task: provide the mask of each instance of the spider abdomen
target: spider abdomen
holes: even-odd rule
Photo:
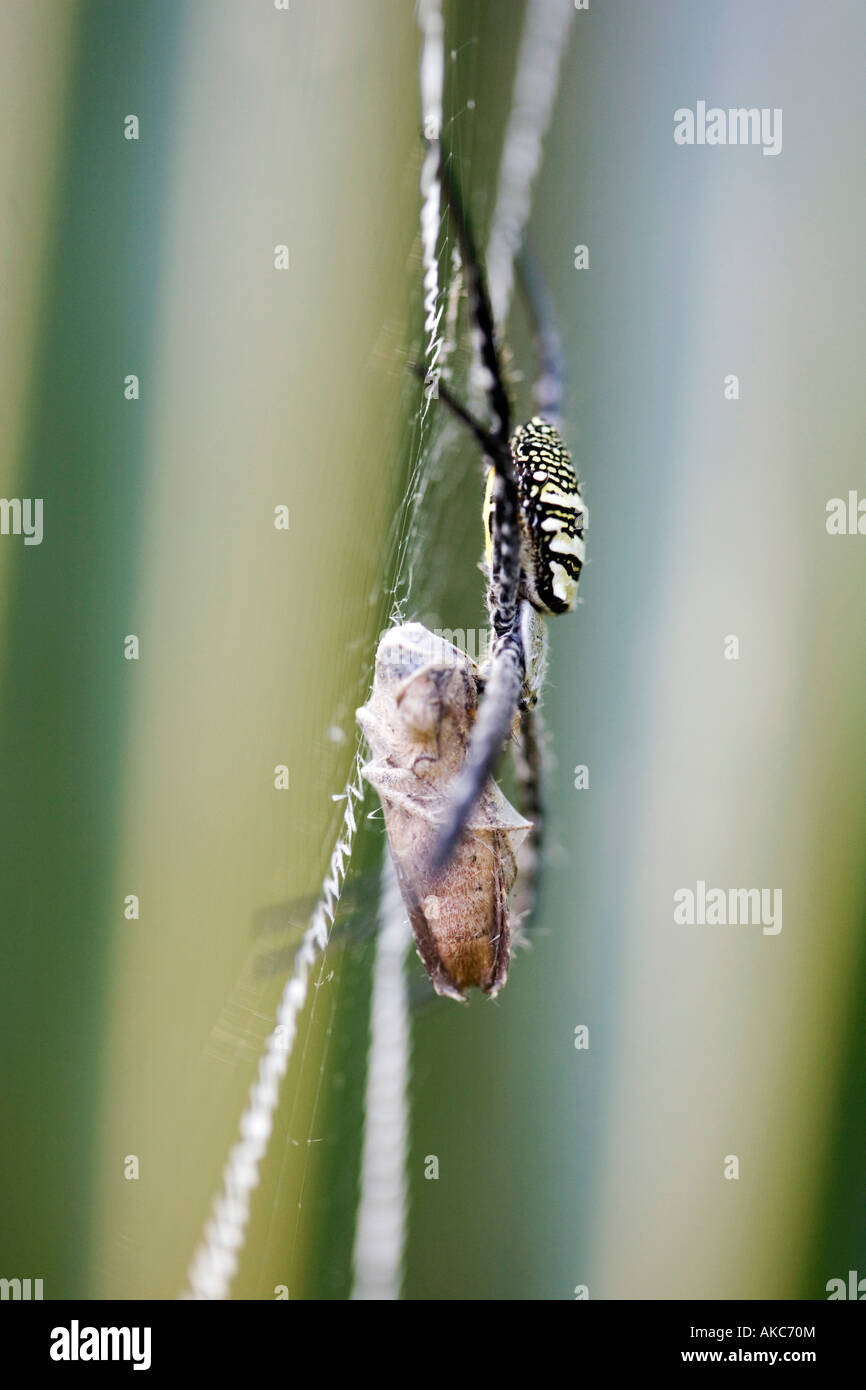
[[[510,446],[520,507],[522,542],[523,595],[538,611],[559,614],[571,610],[576,602],[578,582],[585,553],[584,532],[586,513],[576,473],[568,451],[557,429],[542,417],[535,417],[512,433]]]

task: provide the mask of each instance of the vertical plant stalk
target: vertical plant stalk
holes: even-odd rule
[[[357,830],[354,802],[362,801],[364,793],[360,777],[361,757],[356,750],[353,774],[342,795],[346,803],[343,823],[316,906],[295,957],[292,973],[285,986],[277,1009],[275,1025],[268,1038],[239,1123],[239,1139],[231,1149],[224,1167],[222,1189],[214,1200],[210,1217],[188,1270],[188,1288],[182,1297],[204,1300],[227,1300],[247,1233],[252,1195],[260,1179],[260,1166],[270,1140],[282,1081],[288,1068],[297,1031],[298,1018],[306,1002],[310,972],[328,944]]]
[[[504,142],[497,192],[486,256],[488,283],[495,324],[502,326],[507,318],[513,286],[515,260],[521,250],[531,206],[532,187],[541,161],[543,139],[547,130],[559,84],[559,69],[574,11],[573,6],[560,0],[529,0],[518,58],[512,104]]]
[[[353,1300],[397,1301],[401,1289],[407,1204],[408,1092],[410,1037],[405,964],[411,933],[390,855],[386,854],[383,872],[381,912],[371,1014],[371,1041],[368,1064],[359,1208],[355,1239]]]

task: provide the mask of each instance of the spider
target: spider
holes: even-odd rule
[[[462,1001],[473,986],[494,998],[506,982],[511,943],[533,911],[542,839],[541,757],[536,714],[546,668],[546,629],[542,618],[573,609],[582,561],[585,513],[572,463],[554,422],[539,415],[513,431],[485,278],[447,161],[443,157],[440,170],[446,202],[457,229],[495,424],[485,428],[440,381],[437,394],[473,432],[489,465],[483,512],[489,609],[493,631],[491,658],[482,672],[469,657],[415,622],[389,629],[379,643],[372,694],[357,714],[373,756],[361,774],[379,792],[394,866],[420,956],[437,993]],[[543,369],[535,396],[555,418],[561,387],[556,340],[532,262],[525,257],[520,276],[534,317]],[[515,732],[521,811],[515,811],[491,778],[505,743]],[[508,901],[519,870],[520,878],[514,931]]]
[[[533,316],[542,366],[535,397],[545,411],[514,429],[485,274],[446,151],[440,144],[440,177],[446,205],[454,224],[468,285],[470,304],[493,422],[489,427],[477,420],[440,380],[437,394],[476,437],[488,466],[484,516],[488,608],[493,636],[489,665],[483,675],[483,692],[463,764],[453,779],[429,865],[433,874],[443,870],[452,858],[476,804],[510,737],[517,732],[517,771],[522,807],[534,826],[520,867],[532,884],[524,896],[533,900],[543,829],[540,745],[535,713],[545,677],[547,637],[545,619],[571,611],[576,605],[578,582],[584,558],[586,513],[573,463],[556,425],[561,381],[552,319],[531,260],[525,255],[520,266],[522,284]]]

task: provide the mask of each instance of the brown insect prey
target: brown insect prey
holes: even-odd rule
[[[436,834],[446,815],[448,788],[463,764],[478,702],[477,666],[467,655],[416,622],[391,629],[379,643],[372,697],[356,714],[374,755],[361,773],[380,795],[392,858],[420,956],[437,993],[465,1002],[465,990],[474,986],[494,997],[507,981],[511,939],[507,900],[517,873],[516,853],[532,824],[520,816],[490,778],[451,861],[436,878],[428,870]]]

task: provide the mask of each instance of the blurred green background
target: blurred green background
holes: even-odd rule
[[[423,345],[418,228],[418,30],[405,0],[294,0],[288,13],[235,0],[133,3],[7,0],[0,12],[0,242],[4,304],[0,496],[44,498],[43,545],[0,536],[0,1028],[0,1276],[43,1278],[46,1297],[175,1297],[209,1208],[284,977],[261,970],[263,922],[284,924],[283,946],[295,944],[330,859],[377,636],[389,613],[399,509],[419,445],[416,384],[405,367]],[[866,300],[862,271],[863,9],[854,4],[611,2],[574,16],[533,209],[532,236],[559,310],[569,373],[566,421],[591,513],[579,614],[553,626],[549,698],[551,860],[538,932],[497,1003],[422,1002],[413,1012],[407,1298],[569,1299],[578,1283],[600,1298],[821,1298],[828,1279],[866,1268],[866,959],[862,948],[866,878],[866,655],[861,607],[866,539],[826,535],[825,502],[862,484]],[[304,1015],[233,1296],[345,1298],[350,1292],[382,820],[362,821],[342,920]],[[446,4],[446,132],[481,239],[488,228],[524,13],[522,0]],[[483,622],[478,456],[470,440],[439,419],[404,613],[450,630]],[[676,147],[672,112],[697,102],[784,108],[784,152]],[[672,893],[696,882],[784,889],[784,930],[675,926]],[[519,414],[527,413],[531,347],[519,305],[508,325]],[[291,508],[288,534],[271,524],[278,503]],[[727,373],[740,375],[740,401],[722,396]],[[590,246],[590,269],[573,269],[575,244]],[[723,1179],[725,1155],[740,1156],[740,1180]],[[290,246],[290,270],[273,269],[276,244]],[[274,765],[289,767],[290,790],[274,791]],[[141,399],[124,399],[126,374],[140,376]],[[425,1155],[439,1156],[439,1182],[424,1180]],[[123,659],[129,633],[141,638],[140,661]],[[575,765],[589,765],[590,789],[574,790]],[[122,138],[127,114],[139,116],[140,140]],[[589,1025],[590,1050],[574,1050],[576,1025]],[[140,895],[140,920],[123,917],[129,893]],[[413,998],[427,993],[413,955]],[[733,632],[741,659],[722,658]]]

